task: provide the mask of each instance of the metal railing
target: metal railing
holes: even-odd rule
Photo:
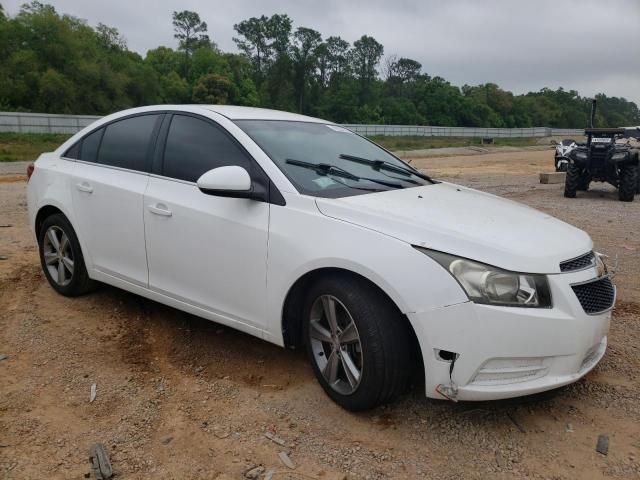
[[[73,134],[102,117],[97,116],[81,115],[83,116],[73,115],[43,114],[37,113],[8,112],[0,112],[0,132],[37,133],[50,133]]]
[[[546,127],[518,128],[493,128],[459,127],[416,126],[402,125],[342,125],[358,133],[367,136],[416,136],[439,137],[464,137],[487,138],[510,138],[562,136],[579,136],[585,132],[581,129],[554,129]]]
[[[486,128],[464,127],[415,126],[407,125],[376,125],[346,124],[345,127],[357,133],[368,136],[417,136],[450,137],[503,138],[560,136],[567,137],[583,135],[583,129],[553,129],[545,127],[519,128]],[[73,134],[102,117],[86,115],[65,115],[15,112],[0,112],[0,132],[37,133],[52,133]]]

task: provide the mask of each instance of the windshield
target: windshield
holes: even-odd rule
[[[428,178],[373,143],[344,128],[334,125],[304,122],[267,120],[236,120],[236,124],[255,141],[283,172],[294,185],[300,193],[314,196],[334,198],[431,184]]]

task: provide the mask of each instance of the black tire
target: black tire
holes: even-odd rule
[[[634,165],[626,165],[621,168],[619,174],[619,185],[618,192],[620,201],[629,202],[633,201],[638,185],[638,166]]]
[[[95,288],[96,282],[90,279],[87,272],[80,245],[73,227],[63,214],[53,214],[44,220],[38,234],[38,240],[41,265],[47,279],[54,290],[63,295],[72,297],[87,293]],[[56,258],[56,250],[52,243],[50,230],[59,242],[65,235],[68,240],[60,250],[64,249],[67,256],[62,261],[61,254]],[[62,277],[64,281],[60,281],[61,276],[54,278],[51,269],[57,272],[61,264],[63,272]],[[67,263],[71,259],[71,264]]]
[[[633,157],[636,162],[636,167],[638,171],[637,174],[637,179],[636,194],[640,194],[640,150],[634,149],[632,153]]]
[[[337,274],[320,278],[309,289],[303,311],[303,336],[306,349],[316,377],[328,396],[345,409],[352,411],[366,410],[391,401],[406,390],[412,373],[410,358],[412,345],[409,327],[394,304],[375,287],[365,280],[354,276]],[[348,319],[343,324],[352,320],[357,329],[359,350],[349,351],[344,347],[339,347],[334,343],[335,348],[330,354],[324,346],[331,344],[311,339],[312,317],[320,319],[314,311],[314,305],[328,298],[336,299],[336,317],[340,320]],[[359,363],[361,369],[357,386],[349,385],[347,381],[345,357],[337,355],[337,380],[333,385],[325,378],[318,363],[323,361],[328,364],[334,352],[346,352],[353,363]],[[314,323],[327,322],[325,313],[326,309],[321,308],[322,319]],[[338,389],[340,383],[354,390],[346,392]],[[346,314],[339,314],[343,306],[346,310]]]
[[[582,175],[580,168],[573,163],[569,163],[566,174],[564,196],[567,198],[576,198],[576,193],[579,188]]]

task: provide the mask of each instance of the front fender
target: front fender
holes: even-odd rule
[[[616,164],[618,166],[635,165],[639,165],[639,150],[630,150],[626,152],[618,152],[618,158],[616,158],[616,154],[613,155],[612,159]],[[619,153],[625,153],[625,156],[620,156]]]
[[[337,268],[353,272],[366,278],[386,293],[402,313],[417,312],[468,301],[467,296],[450,274],[432,259],[417,250],[407,243],[382,233],[343,221],[328,217],[319,212],[312,198],[298,195],[287,195],[287,207],[272,206],[270,216],[267,286],[268,298],[268,313],[267,338],[282,345],[282,312],[287,294],[298,279],[310,272],[324,268]]]

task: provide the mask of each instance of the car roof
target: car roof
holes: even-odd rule
[[[132,113],[139,113],[156,111],[161,110],[181,110],[193,112],[195,110],[207,110],[224,116],[231,120],[272,120],[295,121],[329,124],[334,123],[325,120],[289,112],[270,109],[252,107],[225,105],[185,104],[183,105],[155,105],[135,108],[119,112],[113,115],[121,116]]]
[[[277,120],[298,121],[324,123],[331,123],[321,119],[284,111],[270,109],[229,105],[197,105],[203,108],[213,111],[226,117],[233,120],[255,119],[258,120]]]

